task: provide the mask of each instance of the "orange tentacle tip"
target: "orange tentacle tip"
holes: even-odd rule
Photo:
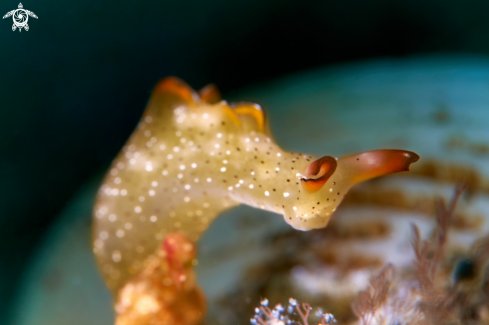
[[[365,152],[360,154],[352,155],[340,158],[343,161],[354,171],[352,179],[353,183],[357,183],[369,179],[393,173],[408,171],[411,164],[419,160],[420,156],[415,153],[410,151],[393,149],[382,149]]]
[[[200,89],[199,94],[200,98],[203,103],[211,104],[215,104],[221,101],[221,95],[216,85],[212,84],[210,84]]]
[[[246,116],[250,116],[256,121],[258,128],[259,131],[264,131],[265,127],[266,119],[265,114],[260,105],[253,103],[243,102],[245,103],[236,103],[232,105],[234,110],[236,114]]]
[[[337,162],[335,158],[330,156],[325,156],[319,159],[318,159],[310,164],[305,171],[306,177],[302,178],[301,177],[301,181],[303,188],[310,192],[315,192],[322,188],[327,181],[335,171],[337,166]]]
[[[189,85],[182,80],[178,78],[174,77],[168,77],[161,80],[154,88],[154,92],[163,93],[170,93],[174,94],[182,99],[186,103],[193,106],[200,101],[199,96]]]
[[[230,107],[226,101],[221,101],[221,102],[223,106],[224,113],[234,122],[236,126],[240,126],[241,124],[240,120],[238,116],[234,110]]]

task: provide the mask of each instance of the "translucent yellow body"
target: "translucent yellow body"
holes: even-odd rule
[[[140,123],[114,162],[99,192],[94,211],[93,240],[94,251],[107,284],[115,294],[131,279],[141,272],[158,249],[167,234],[178,232],[193,242],[197,241],[215,217],[224,210],[242,203],[283,215],[286,222],[300,230],[324,227],[350,187],[361,181],[389,173],[407,170],[410,164],[419,158],[412,152],[397,150],[378,150],[339,158],[327,157],[318,158],[303,154],[285,152],[275,144],[267,130],[266,119],[258,105],[246,103],[231,106],[220,99],[216,88],[206,87],[198,94],[177,78],[166,78],[156,86]]]

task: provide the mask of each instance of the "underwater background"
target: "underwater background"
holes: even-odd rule
[[[11,302],[26,264],[38,246],[44,233],[70,199],[94,174],[103,172],[133,130],[143,110],[152,87],[160,79],[169,75],[177,75],[195,88],[199,88],[210,82],[216,83],[224,94],[230,96],[244,87],[310,69],[360,60],[442,54],[454,55],[463,54],[484,57],[489,55],[489,2],[472,1],[246,1],[41,1],[23,2],[24,8],[33,11],[39,18],[29,18],[30,31],[12,32],[10,18],[1,20],[0,30],[0,324],[6,324]],[[0,7],[2,15],[18,7],[18,2],[2,1]]]

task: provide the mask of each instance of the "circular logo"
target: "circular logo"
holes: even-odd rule
[[[4,19],[10,17],[14,18],[13,19],[12,31],[19,30],[19,33],[24,28],[27,32],[29,29],[29,25],[27,24],[29,16],[38,19],[38,17],[34,12],[27,10],[23,9],[23,7],[22,3],[19,3],[18,8],[10,11],[5,14],[2,18]]]
[[[14,24],[18,27],[22,27],[26,25],[28,20],[28,16],[25,10],[23,9],[17,9],[13,15]]]

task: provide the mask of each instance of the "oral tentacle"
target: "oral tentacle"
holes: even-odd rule
[[[399,172],[408,171],[411,164],[419,160],[419,156],[413,152],[404,150],[386,149],[381,149],[340,157],[338,160],[338,176],[345,182],[352,186],[358,183],[374,178],[385,175]]]

